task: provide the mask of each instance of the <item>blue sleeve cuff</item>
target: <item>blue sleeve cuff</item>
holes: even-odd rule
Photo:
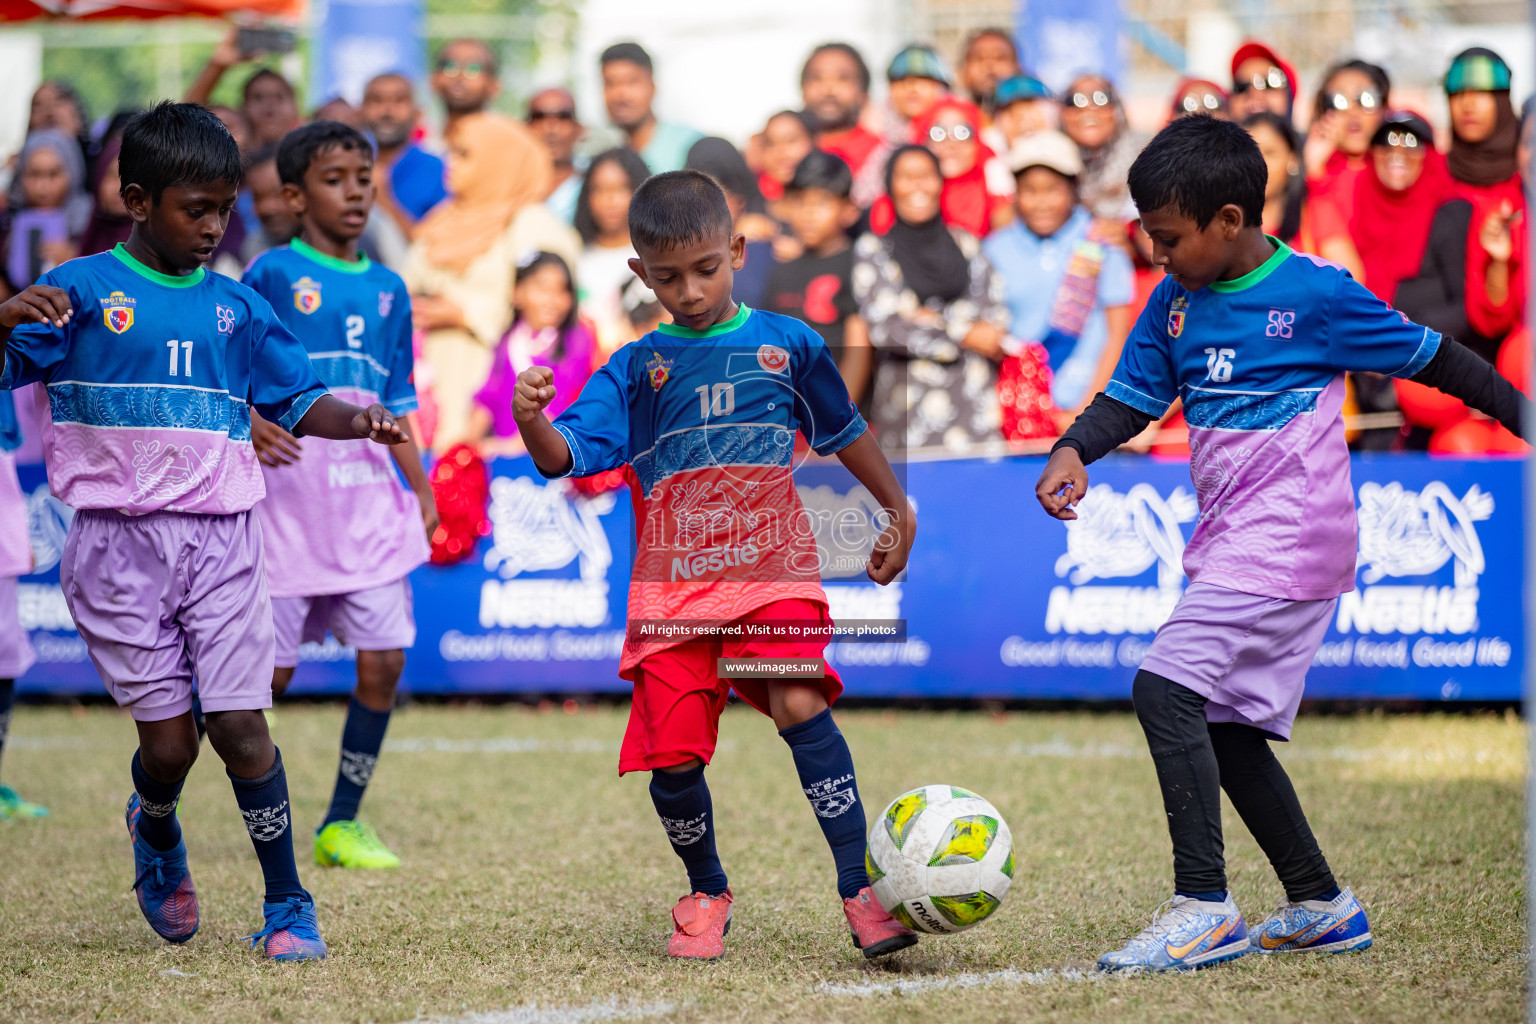
[[[1442,340],[1442,335],[1425,327],[1423,341],[1412,359],[1401,368],[1387,375],[1392,377],[1404,379],[1412,377],[1425,368],[1437,352]]]
[[[563,473],[547,473],[536,465],[541,475],[548,479],[556,479],[568,477],[581,477],[591,475],[582,453],[582,449],[574,434],[568,427],[561,423],[553,423],[554,428],[565,438],[571,454],[571,468]]]
[[[1153,417],[1161,417],[1171,405],[1171,401],[1165,401],[1146,394],[1128,386],[1119,381],[1112,379],[1105,387],[1104,392],[1107,397],[1114,399]]]
[[[277,420],[278,425],[291,434],[298,436],[297,431],[298,423],[318,399],[330,393],[323,387],[303,391],[289,403],[288,411]]]
[[[389,412],[397,417],[403,416],[418,411],[419,407],[419,402],[416,396],[381,403]]]
[[[856,414],[852,421],[840,431],[828,439],[812,446],[816,454],[823,456],[833,454],[857,440],[867,430],[867,424],[862,415]]]

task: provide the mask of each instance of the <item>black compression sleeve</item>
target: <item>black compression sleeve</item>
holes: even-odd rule
[[[1436,353],[1422,370],[1408,379],[1435,388],[1492,417],[1517,436],[1522,436],[1520,423],[1522,396],[1493,366],[1451,337],[1444,337]]]
[[[1137,436],[1153,421],[1154,417],[1101,392],[1077,418],[1052,448],[1052,452],[1066,445],[1077,449],[1084,464],[1091,464]]]

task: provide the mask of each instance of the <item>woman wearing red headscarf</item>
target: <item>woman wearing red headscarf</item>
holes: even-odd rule
[[[941,197],[941,216],[946,225],[960,228],[979,239],[1012,219],[1012,182],[1007,170],[995,162],[995,154],[980,139],[981,113],[975,105],[959,97],[945,96],[912,121],[913,143],[927,147],[938,160],[943,181]],[[882,197],[871,211],[871,225],[876,234],[884,234],[895,220],[889,197]]]
[[[1366,163],[1355,182],[1349,230],[1364,270],[1363,284],[1378,297],[1392,304],[1400,282],[1417,274],[1429,241],[1431,226],[1440,205],[1449,197],[1452,186],[1443,157],[1434,149],[1432,129],[1419,115],[1407,111],[1388,114],[1371,140]]]

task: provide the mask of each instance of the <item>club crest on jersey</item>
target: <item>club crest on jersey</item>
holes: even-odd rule
[[[306,276],[292,283],[295,309],[307,315],[312,314],[321,307],[321,284]]]
[[[380,291],[378,297],[378,312],[380,317],[388,317],[392,309],[395,296],[394,291]]]
[[[789,364],[789,355],[787,351],[777,346],[765,344],[760,346],[757,352],[757,360],[760,367],[766,371],[773,373],[783,373]]]
[[[1168,314],[1167,323],[1167,332],[1169,336],[1176,339],[1181,335],[1185,325],[1187,310],[1187,300],[1181,296],[1174,300]]]
[[[217,332],[221,334],[232,334],[235,328],[236,320],[235,311],[230,307],[216,304],[215,308]]]
[[[134,324],[136,300],[126,296],[124,292],[114,291],[106,298],[99,300],[103,308],[105,326],[115,334],[124,334]]]
[[[674,361],[663,358],[660,353],[653,350],[653,359],[645,364],[646,375],[654,391],[659,391],[669,378]]]

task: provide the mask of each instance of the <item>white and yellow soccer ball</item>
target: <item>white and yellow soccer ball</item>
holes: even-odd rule
[[[890,803],[871,828],[865,861],[874,896],[891,915],[912,929],[935,934],[960,932],[987,918],[1001,905],[1015,874],[1011,832],[994,805],[973,792],[951,785],[928,785],[901,795]]]

